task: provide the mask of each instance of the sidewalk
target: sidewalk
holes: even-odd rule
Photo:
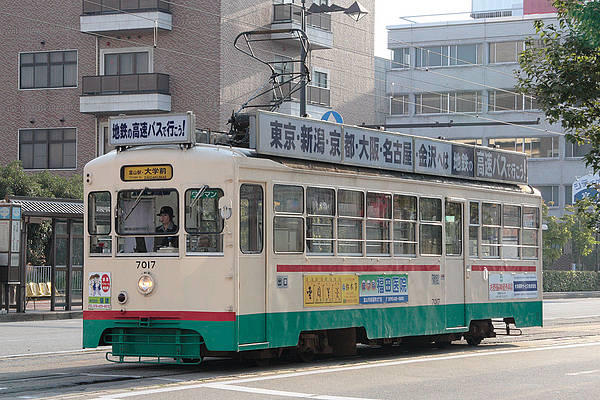
[[[75,319],[82,318],[82,310],[66,311],[29,310],[25,313],[17,313],[13,311],[8,313],[4,310],[0,312],[0,323],[7,322],[37,321],[67,319]]]
[[[6,322],[37,321],[67,319],[78,319],[82,318],[83,310],[64,311],[34,310],[29,309],[24,313],[18,313],[14,312],[6,313],[4,310],[0,311],[0,323]],[[585,292],[547,292],[543,294],[543,299],[558,299],[581,298],[596,298],[600,297],[600,291],[587,291]]]

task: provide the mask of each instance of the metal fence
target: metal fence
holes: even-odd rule
[[[96,76],[84,76],[82,79],[82,95],[99,95],[122,94],[157,93],[170,95],[169,75],[158,73],[146,73],[144,74],[110,75]]]
[[[51,266],[33,266],[29,265],[26,269],[26,282],[42,283],[42,282],[46,283],[51,281]]]

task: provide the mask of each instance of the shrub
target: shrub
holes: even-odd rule
[[[546,270],[543,274],[543,288],[544,292],[561,292],[584,291],[596,291],[600,290],[600,273],[589,271],[558,271]]]

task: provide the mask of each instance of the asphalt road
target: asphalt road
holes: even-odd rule
[[[475,349],[460,341],[446,348],[403,346],[388,348],[360,347],[358,356],[343,358],[323,358],[307,364],[291,360],[278,360],[268,367],[257,367],[254,363],[229,360],[208,359],[200,366],[162,366],[108,363],[104,358],[104,350],[81,351],[81,320],[70,320],[0,324],[0,343],[10,343],[0,347],[0,398],[37,398],[168,399],[272,399],[299,398],[341,400],[374,399],[556,399],[597,399],[600,386],[600,299],[568,299],[545,301],[545,328],[525,328],[523,336],[487,339]]]

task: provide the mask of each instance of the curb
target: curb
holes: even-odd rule
[[[583,291],[579,292],[543,292],[543,299],[560,299],[581,298],[596,298],[600,297],[600,291]]]
[[[83,311],[50,311],[48,312],[15,313],[17,312],[0,314],[0,323],[7,322],[41,321],[50,320],[75,319],[82,319]]]

